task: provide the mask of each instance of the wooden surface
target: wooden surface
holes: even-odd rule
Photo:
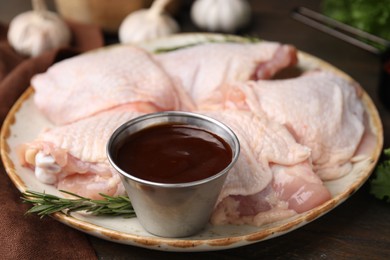
[[[390,205],[376,199],[369,194],[367,182],[362,188],[343,204],[319,219],[299,229],[279,237],[250,245],[228,250],[197,253],[178,253],[157,251],[109,242],[95,237],[89,236],[90,241],[100,259],[197,259],[201,258],[226,259],[390,259]],[[253,14],[250,26],[238,34],[259,37],[266,40],[277,41],[294,45],[299,49],[327,61],[348,74],[361,84],[374,101],[380,113],[385,133],[385,147],[390,147],[390,110],[386,109],[378,95],[379,78],[381,65],[379,57],[320,32],[292,19],[290,13],[294,7],[303,6],[316,10],[320,10],[320,0],[277,0],[269,1],[251,0]],[[192,1],[184,0],[177,18],[184,32],[195,32],[199,31],[191,22],[189,16],[189,8]],[[1,1],[0,20],[6,20],[13,15],[6,10],[20,10],[7,4],[10,1]],[[107,35],[107,45],[117,41],[116,35]],[[22,3],[20,8],[25,8],[26,4]]]

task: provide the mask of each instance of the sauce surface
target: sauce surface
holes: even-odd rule
[[[118,150],[116,156],[116,164],[124,171],[141,179],[155,182],[166,183],[182,183],[195,181],[207,178],[218,173],[226,167],[232,161],[232,151],[229,145],[219,136],[208,131],[188,125],[180,124],[163,124],[147,128],[129,136]]]

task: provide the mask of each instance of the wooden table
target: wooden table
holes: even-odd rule
[[[100,259],[188,259],[210,258],[225,259],[390,259],[390,205],[376,199],[369,193],[367,182],[361,189],[345,202],[324,216],[305,226],[287,234],[273,239],[229,250],[195,253],[181,253],[154,251],[147,249],[105,241],[95,237],[89,236],[90,241]],[[320,0],[278,0],[268,1],[250,0],[252,6],[253,14],[251,25],[239,34],[259,37],[268,40],[283,42],[295,45],[298,49],[316,56],[332,64],[347,73],[359,82],[373,99],[379,111],[383,123],[385,138],[385,147],[390,147],[390,110],[385,109],[379,98],[378,92],[380,65],[379,57],[309,27],[291,18],[290,13],[295,6],[304,6],[316,10],[320,10]],[[191,22],[188,14],[191,1],[185,0],[178,18],[183,32],[194,32],[199,31]],[[107,42],[115,42],[116,38],[111,36],[107,36]]]

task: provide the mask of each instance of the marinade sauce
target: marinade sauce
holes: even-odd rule
[[[150,127],[130,135],[124,142],[117,151],[116,160],[117,165],[124,171],[138,178],[150,181],[162,183],[182,183],[195,181],[207,178],[218,173],[226,167],[232,160],[232,151],[230,147],[221,137],[206,130],[189,125],[168,123]]]

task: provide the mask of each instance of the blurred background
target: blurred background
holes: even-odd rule
[[[301,6],[312,8],[342,22],[390,40],[390,0],[325,0],[319,1],[301,0],[294,3],[301,2]],[[153,0],[113,0],[109,1],[103,0],[46,0],[46,3],[50,10],[55,10],[67,19],[74,20],[86,23],[92,23],[100,25],[105,32],[115,34],[120,24],[126,16],[137,9],[150,7]],[[174,16],[174,17],[182,27],[180,31],[200,31],[197,27],[192,25],[189,13],[191,6],[195,1],[193,0],[174,0],[167,6],[167,11]],[[7,23],[18,14],[31,9],[31,1],[25,0],[0,0],[0,22]],[[262,14],[267,15],[267,0],[248,0],[252,8],[252,13],[255,14],[248,27],[237,33],[240,34],[250,33],[252,27],[260,24]],[[290,5],[288,0],[277,0],[277,5],[282,14]],[[253,7],[259,9],[254,11]]]

